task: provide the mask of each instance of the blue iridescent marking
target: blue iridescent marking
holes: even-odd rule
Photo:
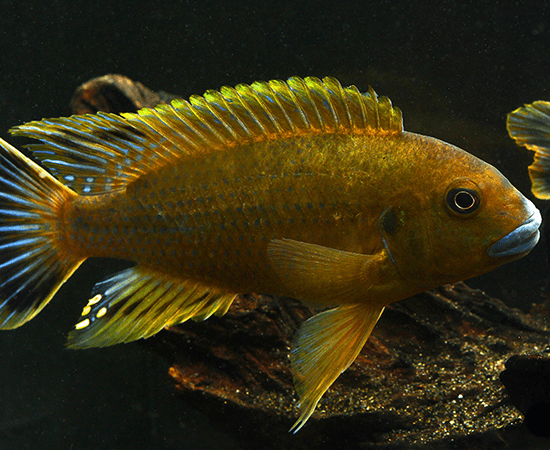
[[[0,269],[3,269],[12,265],[20,262],[30,258],[34,255],[42,252],[43,250],[42,248],[38,248],[36,249],[30,250],[11,259],[2,264],[0,264]]]
[[[44,164],[51,163],[64,167],[72,169],[76,169],[85,172],[97,172],[103,174],[107,173],[105,168],[89,165],[70,163],[64,161],[58,160],[44,160],[43,162]],[[106,160],[104,160],[103,164],[106,164]]]
[[[39,214],[26,211],[16,210],[10,210],[0,209],[0,216],[7,216],[25,218],[39,218],[42,216]]]
[[[22,224],[20,225],[16,225],[0,226],[0,233],[21,232],[36,231],[41,229],[41,226],[37,224]]]
[[[33,238],[32,238],[17,240],[1,245],[0,244],[0,249],[1,251],[8,250],[12,248],[25,247],[23,246],[31,245],[35,245],[40,241],[46,241],[46,239],[41,237],[35,237]]]
[[[0,192],[0,197],[18,204],[26,205],[31,207],[35,206],[33,202],[26,200],[25,198],[14,195],[9,194],[4,192]]]

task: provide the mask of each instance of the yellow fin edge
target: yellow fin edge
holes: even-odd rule
[[[526,105],[515,110],[507,115],[507,129],[511,138],[514,139],[517,145],[524,146],[528,149],[535,152],[534,162],[528,168],[532,184],[532,192],[538,198],[546,200],[550,199],[550,102],[546,101],[537,101],[530,104]]]
[[[69,335],[68,346],[74,348],[102,347],[149,337],[157,333],[165,327],[178,324],[190,319],[203,321],[212,315],[223,315],[229,308],[236,294],[219,290],[194,281],[179,278],[139,265],[118,273],[95,286],[90,299],[82,312],[81,319]]]
[[[343,371],[351,365],[363,347],[383,311],[384,307],[367,305],[345,305],[319,313],[305,322],[298,331],[293,343],[293,348],[290,357],[295,387],[300,399],[299,405],[300,415],[290,430],[295,433],[302,428],[313,413],[322,396]]]
[[[86,115],[29,122],[11,129],[12,134],[38,139],[43,143],[27,146],[33,155],[61,181],[81,195],[94,195],[122,189],[131,181],[155,168],[172,163],[177,159],[226,149],[241,144],[271,139],[278,139],[305,134],[334,133],[366,133],[397,134],[403,131],[401,110],[393,107],[388,97],[378,97],[372,88],[361,94],[355,86],[343,87],[335,78],[291,77],[286,82],[281,80],[263,81],[223,88],[219,91],[208,91],[202,96],[192,96],[189,101],[176,99],[169,105],[160,105],[154,108],[145,108],[135,113]]]

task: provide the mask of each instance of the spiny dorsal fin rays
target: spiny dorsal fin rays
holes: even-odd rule
[[[296,103],[301,106],[304,111],[306,119],[309,123],[309,127],[311,131],[316,132],[324,131],[325,125],[320,112],[314,100],[315,96],[312,91],[318,86],[316,78],[311,79],[310,83],[309,83],[312,89],[310,90],[303,80],[299,78],[292,78],[288,80],[288,84],[297,99]]]
[[[81,194],[89,195],[122,189],[132,180],[160,166],[172,163],[178,159],[225,149],[250,142],[291,137],[300,134],[337,133],[368,133],[399,134],[402,130],[401,110],[392,107],[389,99],[377,96],[372,87],[368,93],[361,94],[354,85],[344,89],[336,79],[327,77],[323,79],[291,77],[286,82],[277,80],[238,85],[234,88],[224,87],[219,91],[207,91],[203,97],[192,96],[189,101],[175,100],[169,105],[143,109],[135,113],[86,115],[32,122],[13,128],[12,133],[42,140],[43,144],[28,146],[37,158],[68,186]]]
[[[348,105],[346,93],[338,82],[332,78],[326,78],[324,81],[324,87],[328,94],[327,96],[331,104],[331,110],[334,120],[338,122],[343,128],[353,130],[352,121]],[[339,115],[337,111],[341,111]]]
[[[181,114],[181,111],[192,111],[192,107],[187,101],[181,100],[178,104],[178,108],[168,105],[162,105],[156,108],[148,108],[140,110],[140,116],[136,117],[134,113],[126,113],[122,114],[132,125],[144,132],[151,128],[171,144],[172,152],[171,150],[172,157],[180,157],[186,154],[194,154],[199,152],[204,138],[190,119],[186,119],[186,114]],[[182,128],[188,130],[184,133],[180,132]]]
[[[213,90],[207,91],[204,96],[207,105],[217,117],[221,124],[227,129],[231,136],[231,140],[236,141],[243,140],[251,137],[250,131],[243,121],[242,114],[237,113],[241,110],[235,108],[239,108],[240,100],[237,105],[231,98],[237,93],[233,88],[223,87],[220,92]]]
[[[260,85],[264,88],[264,92],[269,92],[269,96],[266,96],[273,108],[273,111],[280,111],[279,117],[285,117],[285,122],[279,121],[283,129],[291,134],[297,133],[297,131],[308,124],[303,111],[295,102],[295,98],[286,82],[279,80],[273,80],[268,83],[262,82],[255,83],[255,85]],[[274,113],[275,117],[278,114]]]
[[[150,128],[142,124],[148,131],[141,131],[139,127],[129,126],[120,115],[100,113],[96,115],[74,116],[67,118],[51,119],[24,124],[11,130],[13,134],[42,140],[42,144],[32,144],[28,146],[35,156],[63,183],[80,194],[91,195],[124,188],[130,180],[150,171],[152,167],[167,164],[168,146],[162,144],[162,136],[150,132]]]
[[[263,140],[267,136],[275,134],[275,130],[272,121],[273,117],[263,106],[261,102],[259,102],[253,88],[244,84],[239,84],[232,93],[233,94],[229,99],[233,97],[237,100],[243,109],[244,115],[248,120],[243,119],[243,122],[247,128],[249,133],[249,137],[253,139]]]

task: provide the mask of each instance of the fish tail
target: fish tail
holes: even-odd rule
[[[550,102],[546,101],[535,101],[534,103],[523,106],[508,114],[507,119],[507,128],[510,136],[515,140],[517,144],[525,147],[535,152],[534,161],[528,168],[530,177],[532,182],[532,191],[535,196],[540,199],[546,200],[550,199],[550,164],[549,160],[550,152]]]
[[[60,218],[68,199],[77,195],[8,143],[0,139],[0,329],[10,329],[18,327],[31,319],[42,310],[60,287],[80,265],[84,258],[72,255],[60,231]]]

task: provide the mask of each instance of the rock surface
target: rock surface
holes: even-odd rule
[[[294,435],[287,432],[298,415],[287,357],[293,332],[312,313],[294,300],[252,295],[240,296],[226,316],[199,323],[189,322],[173,328],[158,339],[146,343],[172,361],[170,373],[184,398],[193,403],[221,428],[248,448],[339,448],[360,443],[363,449],[403,448],[430,443],[430,448],[453,448],[459,440],[468,448],[475,443],[480,448],[488,448],[522,424],[522,415],[511,401],[498,377],[512,354],[536,354],[545,350],[549,332],[545,325],[462,283],[418,295],[388,307],[356,362],[340,377],[324,396],[313,416],[299,433]],[[531,387],[519,378],[512,385],[528,391]]]

